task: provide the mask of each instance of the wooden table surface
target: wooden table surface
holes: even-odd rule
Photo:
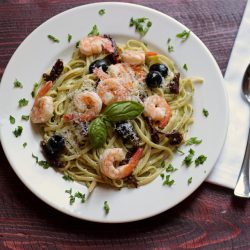
[[[142,221],[125,224],[100,224],[83,221],[72,218],[57,211],[45,204],[30,192],[21,182],[13,171],[0,146],[0,160],[1,164],[0,175],[0,249],[204,249],[250,249],[250,208],[248,200],[244,200],[234,197],[231,190],[205,183],[201,185],[197,191],[179,205],[157,216]],[[224,74],[247,0],[162,0],[158,1],[148,0],[135,0],[130,2],[141,4],[161,11],[173,17],[187,26],[197,34],[210,50],[215,57]],[[39,1],[23,0],[0,0],[0,77],[4,72],[5,68],[11,56],[17,47],[32,30],[49,18],[63,11],[73,7],[88,3],[93,1],[77,0],[68,1],[64,0]]]

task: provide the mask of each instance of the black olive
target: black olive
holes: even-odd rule
[[[167,69],[166,65],[157,63],[158,64],[155,64],[151,65],[149,71],[156,71],[160,73],[163,77],[166,77],[168,74],[168,67]]]
[[[53,135],[48,141],[46,145],[47,147],[47,152],[52,155],[56,155],[57,154],[63,150],[65,146],[65,141],[64,137],[63,137],[60,135]]]
[[[108,67],[111,63],[110,60],[106,59],[99,59],[101,60],[97,60],[91,63],[89,67],[89,73],[93,73],[93,71],[95,68],[99,68],[101,67],[104,72],[106,72],[108,68]]]
[[[140,141],[138,136],[134,129],[132,124],[129,122],[127,121],[123,121],[125,122],[120,122],[116,123],[114,129],[117,133],[123,140],[125,143],[129,143],[136,147],[140,146],[139,145],[139,141]]]
[[[149,88],[155,88],[160,87],[160,86],[162,82],[162,78],[161,74],[157,71],[152,71],[148,73],[146,77],[146,83]]]

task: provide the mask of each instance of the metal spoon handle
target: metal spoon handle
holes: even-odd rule
[[[234,190],[234,194],[237,196],[243,197],[244,198],[248,198],[250,197],[249,180],[249,167],[250,149],[250,128],[249,128],[247,144],[243,161],[238,179]]]

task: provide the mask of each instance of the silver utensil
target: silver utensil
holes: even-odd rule
[[[247,144],[243,161],[238,179],[234,190],[234,194],[237,196],[245,198],[249,198],[250,196],[249,177],[249,168],[250,148],[250,128],[249,128]],[[245,72],[242,83],[242,93],[244,97],[244,98],[250,105],[250,64],[249,64]]]

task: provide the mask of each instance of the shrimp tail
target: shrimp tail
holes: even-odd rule
[[[171,116],[171,111],[169,111],[165,117],[161,120],[159,124],[159,128],[164,129],[162,128],[166,128],[165,127],[169,121],[169,120]]]
[[[156,52],[148,51],[149,52],[145,52],[145,55],[149,57],[150,56],[156,56],[158,54]]]
[[[131,158],[129,162],[129,165],[133,166],[133,168],[137,165],[139,161],[143,154],[143,148],[138,148],[134,154]]]
[[[45,95],[46,95],[46,94],[51,88],[53,84],[52,81],[49,81],[45,83],[40,89],[37,95],[37,97],[41,97]]]

